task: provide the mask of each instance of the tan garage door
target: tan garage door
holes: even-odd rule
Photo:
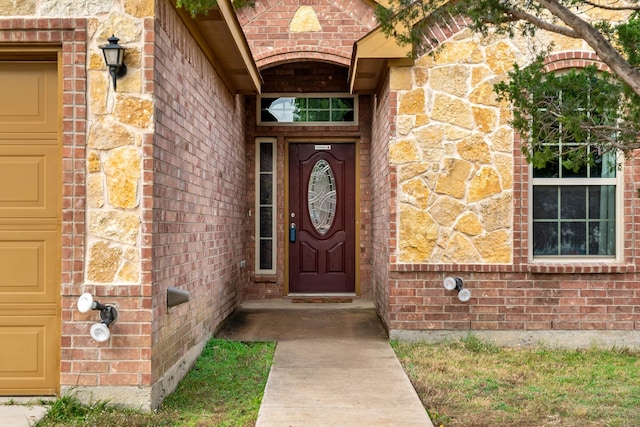
[[[18,61],[0,61],[0,395],[55,395],[59,389],[60,341],[60,272],[61,232],[61,167],[58,108],[59,104],[57,66],[56,62]]]

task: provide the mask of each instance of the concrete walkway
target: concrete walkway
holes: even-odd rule
[[[0,398],[0,427],[28,427],[32,426],[44,416],[48,409],[45,405],[33,404],[30,402],[34,402],[34,398]]]
[[[217,337],[245,341],[278,340],[273,364],[267,383],[257,422],[256,427],[339,426],[433,426],[415,391],[391,348],[371,302],[357,300],[352,303],[293,303],[289,300],[272,301],[250,301],[245,303],[231,318]]]

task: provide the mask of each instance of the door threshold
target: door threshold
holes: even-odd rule
[[[289,294],[288,297],[292,303],[352,303],[354,298],[357,295],[350,293],[323,293],[319,294]]]
[[[375,306],[373,301],[368,299],[354,298],[353,297],[351,303],[340,303],[326,299],[322,302],[316,302],[310,298],[296,302],[289,296],[278,299],[247,300],[242,303],[240,308],[244,310],[318,310],[335,309],[339,310],[342,309],[355,310],[353,309],[375,310]],[[306,302],[306,304],[302,303],[298,302]],[[346,298],[351,298],[350,296]]]
[[[291,298],[294,297],[350,297],[355,298],[357,297],[356,293],[350,293],[346,292],[348,293],[289,293],[287,296]]]

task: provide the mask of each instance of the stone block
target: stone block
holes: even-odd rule
[[[89,234],[95,237],[107,239],[131,245],[136,245],[140,227],[140,218],[135,215],[117,211],[95,211],[89,213]]]
[[[36,10],[36,0],[5,0],[0,3],[0,16],[10,16],[31,15],[35,14]]]
[[[430,167],[430,164],[426,163],[410,163],[412,164],[407,164],[400,167],[399,170],[400,181],[406,181],[421,175],[427,171]]]
[[[111,151],[104,163],[104,169],[107,179],[107,192],[109,204],[113,207],[120,208],[135,208],[138,204],[138,184],[141,177],[141,157],[137,149],[133,147],[121,147]]]
[[[437,243],[438,235],[438,227],[429,214],[421,210],[406,205],[402,205],[400,215],[400,238],[399,242],[400,252],[400,260],[403,262],[426,262],[431,259],[431,255]]]
[[[473,129],[473,120],[471,106],[459,98],[458,98],[442,94],[435,94],[431,116],[431,120],[458,126],[467,129]]]
[[[103,178],[102,174],[94,173],[88,175],[87,180],[87,198],[88,204],[90,208],[102,208],[104,205],[104,193]]]
[[[419,178],[415,178],[401,185],[401,201],[408,203],[422,210],[426,209],[430,193],[429,189],[423,180]]]
[[[488,46],[485,48],[486,62],[489,67],[494,73],[499,75],[511,70],[516,60],[515,54],[512,47],[505,41],[500,41],[492,45]]]
[[[391,67],[389,72],[390,90],[411,90],[413,87],[412,71],[412,67]]]
[[[108,108],[107,99],[110,81],[110,77],[108,73],[104,71],[88,71],[89,101],[90,110],[96,115],[104,115],[108,113],[107,106]]]
[[[514,141],[513,130],[509,127],[505,126],[501,126],[489,138],[491,145],[492,150],[497,151],[508,153],[512,153],[513,149],[513,139]]]
[[[507,229],[511,227],[513,214],[513,199],[511,193],[505,191],[504,193],[496,197],[491,198],[480,203],[479,212],[483,226],[486,231],[493,231],[501,229]]]
[[[122,45],[129,43],[135,42],[140,40],[142,32],[142,20],[133,17],[129,15],[118,12],[111,12],[106,19],[100,22],[100,26],[95,39],[101,44],[106,44],[108,38],[115,34],[119,39],[119,44]]]
[[[398,115],[409,114],[425,114],[425,96],[424,89],[418,88],[405,93],[401,97],[398,109]]]
[[[500,183],[499,177],[496,171],[491,167],[487,166],[483,166],[471,180],[469,187],[468,202],[474,202],[485,199],[493,195],[500,193],[502,189]]]
[[[496,93],[493,91],[494,81],[485,81],[479,85],[470,93],[469,98],[470,102],[480,105],[488,106],[499,107],[500,105],[496,98]]]
[[[477,64],[484,61],[484,57],[481,49],[477,42],[469,40],[444,44],[435,54],[435,60],[436,64],[464,63],[473,64]],[[468,37],[471,35],[467,33],[464,37]]]
[[[472,110],[474,121],[477,129],[482,132],[489,132],[493,131],[496,127],[498,123],[498,115],[495,109],[486,107],[481,107],[473,106]]]
[[[87,142],[88,147],[100,150],[109,150],[120,147],[134,144],[135,140],[133,133],[131,132],[125,127],[117,123],[107,119],[99,119],[91,126]]]
[[[411,139],[402,139],[390,145],[390,162],[393,164],[402,164],[404,163],[418,161],[419,159],[418,151],[416,147],[415,141]]]
[[[153,102],[150,100],[132,96],[119,96],[114,111],[114,115],[121,123],[145,129],[150,127],[152,123],[153,111]]]
[[[434,220],[440,225],[444,227],[451,227],[454,223],[459,215],[464,211],[465,205],[453,198],[440,196],[436,201],[428,210],[429,213]]]
[[[458,199],[462,199],[464,197],[466,189],[466,181],[469,177],[471,170],[471,164],[468,162],[463,160],[452,158],[448,158],[444,160],[444,167],[437,179],[435,192],[450,195]]]
[[[100,241],[92,245],[90,249],[87,273],[88,280],[101,283],[108,283],[113,281],[116,273],[120,265],[122,250],[117,247],[110,247],[108,243]]]
[[[404,115],[402,116],[398,116],[396,123],[397,131],[399,135],[405,136],[415,127],[416,116],[412,115]]]
[[[459,231],[465,234],[472,236],[477,236],[483,232],[483,226],[476,214],[470,212],[466,212],[460,217],[454,227],[454,230]]]
[[[156,0],[126,0],[124,5],[126,13],[133,16],[138,18],[151,17],[155,16],[155,6]]]
[[[505,230],[498,230],[500,231],[491,232],[474,238],[475,246],[482,257],[482,260],[487,263],[507,263],[511,262],[512,256],[512,241],[510,234]]]
[[[458,263],[474,263],[482,260],[473,243],[468,240],[465,236],[460,233],[455,233],[449,241],[447,246],[444,251],[443,255],[444,261]]]
[[[87,168],[89,173],[99,172],[101,169],[101,165],[100,158],[97,152],[92,151],[88,153],[87,160]]]
[[[457,153],[465,160],[476,163],[490,163],[491,161],[490,150],[482,135],[476,134],[464,139],[456,145]]]
[[[503,190],[512,189],[513,185],[513,156],[509,154],[498,153],[494,153],[493,158],[493,162],[497,169],[501,179],[501,183]]]
[[[322,31],[322,27],[319,21],[313,6],[300,6],[293,16],[289,26],[289,32],[293,33],[310,32],[318,32]]]
[[[455,96],[462,97],[466,95],[469,89],[468,84],[470,73],[469,67],[460,65],[452,65],[450,66],[438,67],[431,69],[430,80],[430,85],[433,90],[450,94]]]

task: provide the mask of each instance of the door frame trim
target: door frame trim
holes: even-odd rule
[[[289,202],[290,189],[289,186],[289,160],[290,144],[321,144],[325,143],[338,144],[353,144],[355,151],[354,155],[355,161],[355,215],[354,252],[355,270],[354,274],[355,286],[355,294],[360,296],[360,268],[361,216],[361,196],[359,183],[361,171],[360,168],[360,138],[319,137],[315,138],[284,138],[284,199],[283,226],[284,231],[282,240],[284,251],[284,296],[290,295],[289,286],[289,243],[288,222],[290,209]],[[331,297],[332,293],[321,294]]]

